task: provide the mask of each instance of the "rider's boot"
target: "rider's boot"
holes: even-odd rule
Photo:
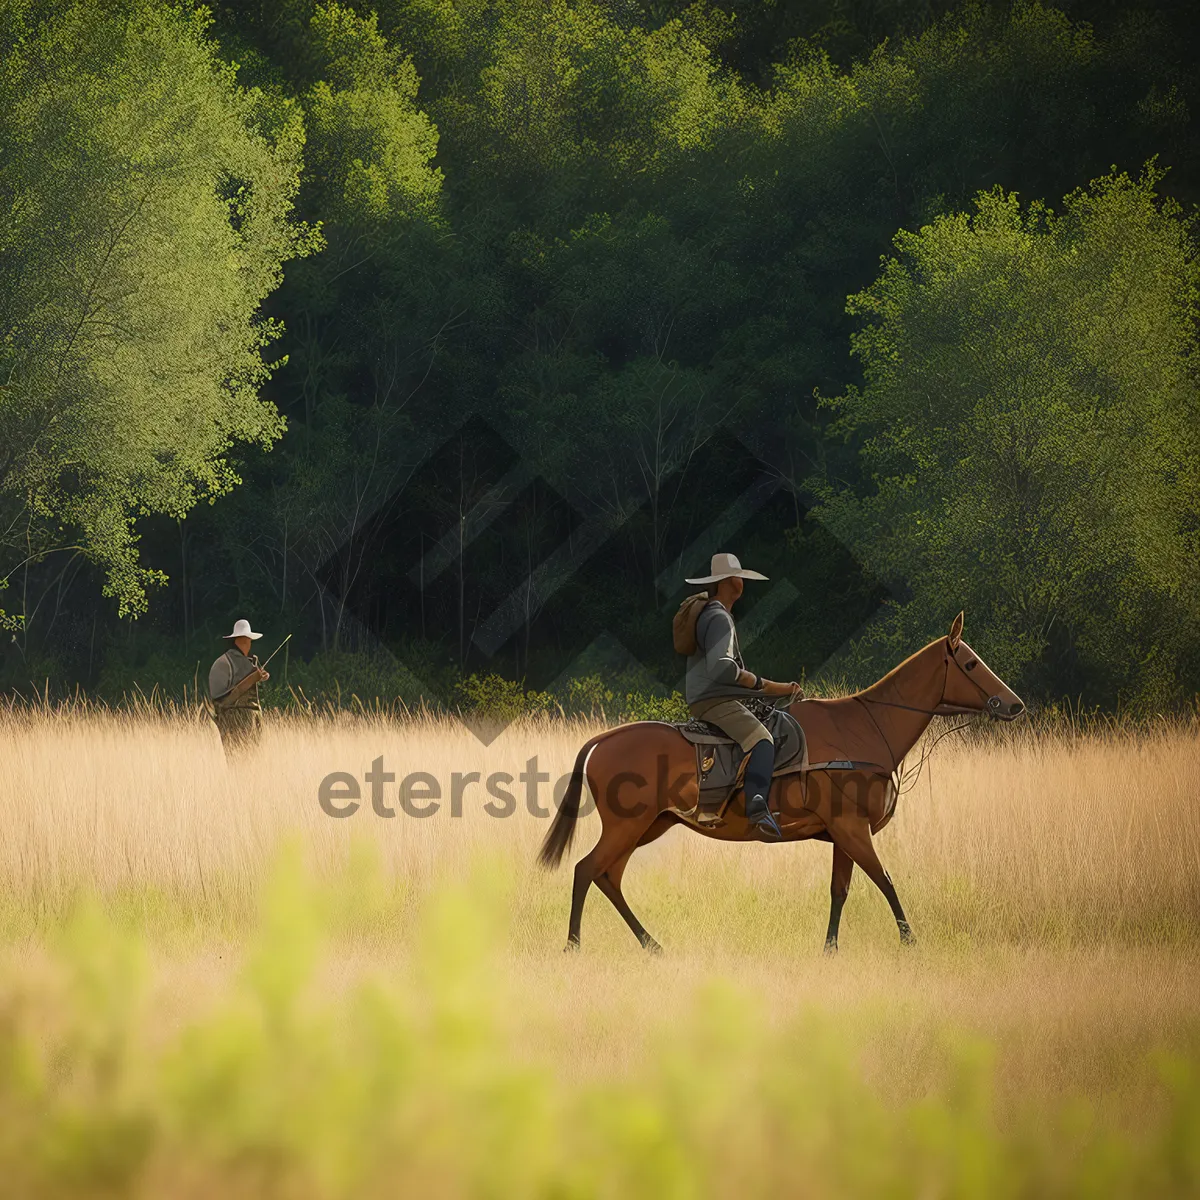
[[[744,776],[746,818],[762,840],[771,841],[781,841],[783,836],[774,816],[769,810],[768,799],[775,757],[775,747],[772,739],[763,739],[754,745],[750,753]]]

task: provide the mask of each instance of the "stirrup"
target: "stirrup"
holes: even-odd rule
[[[770,810],[768,801],[761,797],[755,797],[761,801],[762,807],[751,812],[751,801],[747,798],[746,805],[746,816],[748,824],[761,836],[763,840],[774,842],[783,841],[783,834],[774,815]]]

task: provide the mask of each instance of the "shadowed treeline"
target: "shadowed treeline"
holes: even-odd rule
[[[1195,264],[1196,26],[1184,4],[900,4],[887,0],[748,7],[571,0],[259,0],[195,10],[146,0],[0,3],[0,380],[0,604],[6,629],[0,684],[119,696],[136,685],[177,694],[206,668],[234,616],[295,637],[290,656],[307,691],[450,701],[473,673],[542,691],[599,673],[629,692],[678,673],[664,632],[684,576],[727,547],[780,581],[754,655],[768,671],[870,680],[966,609],[975,646],[1026,696],[1148,711],[1186,707],[1200,685]]]

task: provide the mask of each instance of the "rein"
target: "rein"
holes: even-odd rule
[[[868,697],[855,696],[855,698],[865,704],[869,703],[898,708],[931,716],[938,715],[936,709],[928,709],[896,702],[889,701]]]
[[[941,732],[927,747],[922,750],[921,755],[915,766],[908,769],[896,780],[897,796],[904,794],[916,787],[919,782],[921,773],[927,761],[931,758],[933,750],[942,739],[952,734],[961,732],[978,720],[985,713],[979,713]],[[912,783],[908,782],[911,777]]]
[[[935,709],[930,709],[868,697],[855,696],[863,703],[869,703],[899,708],[931,716],[938,715],[962,715],[966,714],[979,715],[985,715],[984,711],[958,706],[946,706],[939,704]]]
[[[865,708],[867,702],[860,697],[856,697],[864,706],[864,710],[875,727],[887,749],[892,762],[892,768],[889,773],[889,777],[894,776],[898,770],[900,765],[896,760],[895,754],[886,735],[874,717],[869,708]]]

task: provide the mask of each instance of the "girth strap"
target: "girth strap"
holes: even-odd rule
[[[841,759],[814,763],[810,762],[807,769],[811,771],[820,770],[851,770],[864,771],[890,778],[891,771],[877,763],[862,761]]]

